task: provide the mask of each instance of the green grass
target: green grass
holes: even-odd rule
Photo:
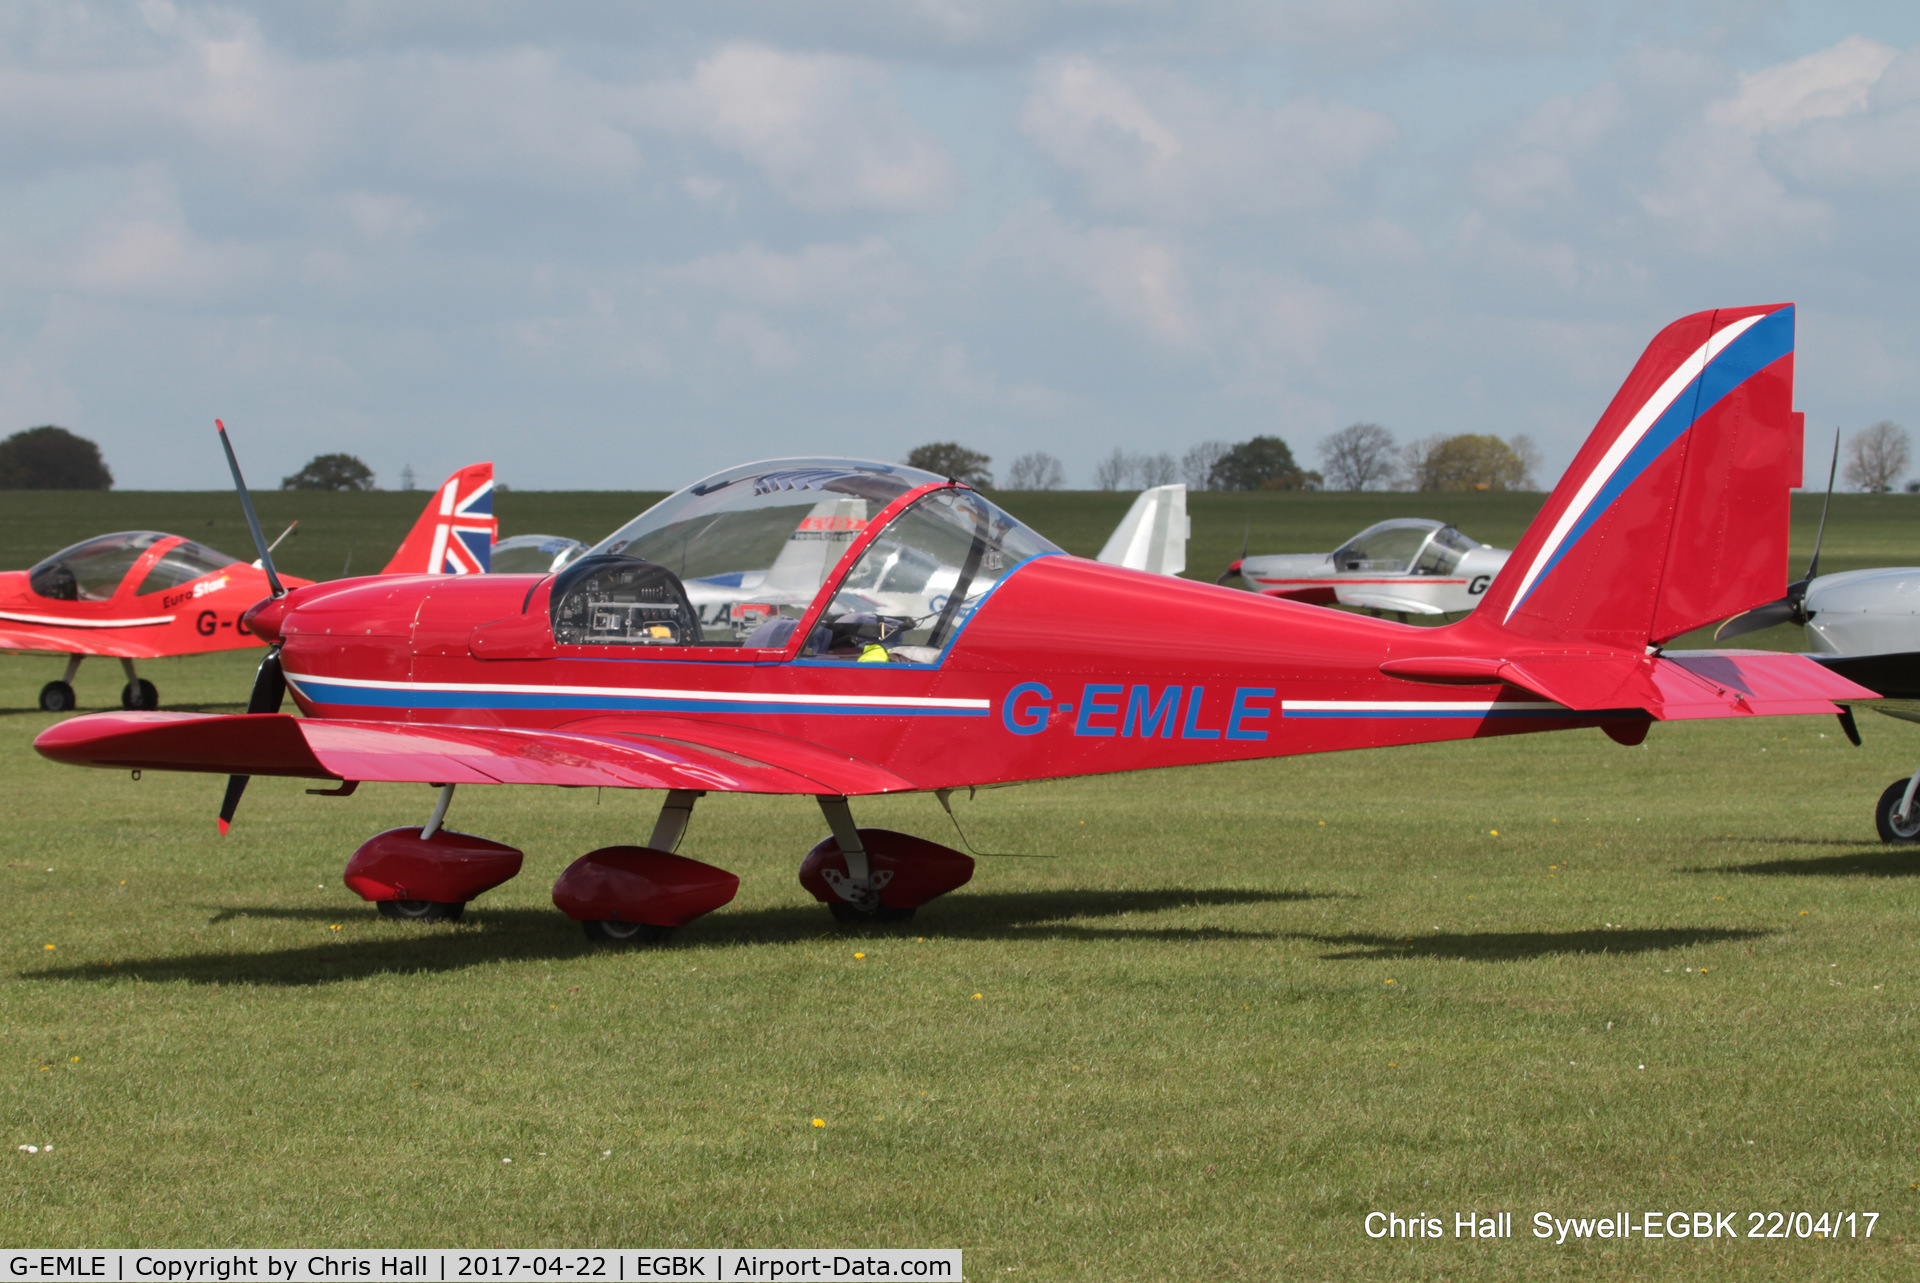
[[[1873,841],[1870,803],[1920,750],[1904,725],[1868,718],[1860,751],[1825,718],[1664,725],[1631,750],[1590,731],[1025,786],[955,801],[982,860],[974,882],[899,931],[847,937],[796,884],[797,861],[825,829],[806,799],[707,798],[683,849],[741,874],[740,898],[660,950],[595,952],[546,898],[557,872],[588,848],[644,839],[658,795],[550,789],[463,789],[452,824],[526,849],[527,869],[452,927],[387,924],[339,884],[344,859],[370,833],[425,818],[428,789],[367,784],[350,800],[308,797],[294,781],[256,780],[229,839],[214,836],[217,778],[79,771],[42,762],[27,744],[52,719],[29,710],[47,661],[0,659],[0,752],[10,792],[0,993],[0,1240],[10,1244],[963,1246],[972,1279],[1463,1278],[1907,1278],[1916,1266],[1920,857]],[[1874,1241],[1543,1245],[1528,1235],[1532,1213],[1601,1214],[1617,1209],[1879,1211]],[[1369,1210],[1515,1213],[1512,1242],[1371,1242],[1360,1221]],[[236,706],[250,681],[244,653],[151,665],[169,703]],[[932,799],[863,801],[860,820],[956,841]]]

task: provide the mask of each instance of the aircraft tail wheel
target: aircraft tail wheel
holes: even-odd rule
[[[73,709],[77,703],[76,696],[70,684],[65,681],[56,680],[49,682],[42,687],[39,696],[39,706],[44,712],[65,712]]]
[[[121,694],[123,708],[130,710],[154,710],[159,708],[157,689],[150,681],[143,678],[127,684]]]
[[[393,920],[410,922],[459,921],[463,914],[466,902],[451,903],[419,900],[382,900],[375,905],[381,915]]]
[[[1912,844],[1920,840],[1920,798],[1917,797],[1908,820],[1901,821],[1896,814],[1908,788],[1910,778],[1900,778],[1891,783],[1880,797],[1875,810],[1876,829],[1883,842],[1894,844]]]
[[[586,920],[581,923],[587,939],[596,945],[650,945],[667,943],[674,928],[645,924],[603,920]]]

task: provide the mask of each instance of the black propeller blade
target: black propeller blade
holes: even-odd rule
[[[286,590],[276,574],[271,558],[272,545],[266,541],[223,422],[216,418],[216,426],[251,535],[274,600],[286,596]],[[286,685],[280,662],[280,646],[276,642],[269,650],[258,670],[247,708],[249,714],[278,713],[284,700]],[[226,834],[251,776],[235,775],[229,777],[218,820],[219,833]]]
[[[1832,497],[1841,434],[1837,429],[1828,484],[1814,550],[1807,570],[1800,580],[1790,584],[1784,597],[1745,612],[1726,621],[1715,631],[1714,639],[1718,641],[1788,622],[1805,625],[1810,618],[1803,604],[1811,581],[1817,576],[1824,531]]]
[[[1250,520],[1243,531],[1243,547],[1240,555],[1215,582],[1220,585],[1224,585],[1233,578],[1242,577],[1241,566],[1248,554],[1250,546]]]

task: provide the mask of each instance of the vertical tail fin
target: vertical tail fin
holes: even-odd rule
[[[1187,488],[1182,482],[1143,490],[1108,539],[1096,559],[1102,562],[1157,573],[1179,575],[1186,567],[1186,544],[1191,531],[1186,509]]]
[[[1801,483],[1803,416],[1793,410],[1794,307],[1789,304],[1700,312],[1669,325],[1650,344],[1473,615],[1474,622],[1542,640],[1643,648],[1782,596],[1786,582],[1789,490]]]
[[[493,513],[493,466],[490,462],[469,465],[455,472],[432,494],[420,516],[382,574],[424,573],[441,574],[486,573],[490,567],[491,548],[497,536],[497,522]]]

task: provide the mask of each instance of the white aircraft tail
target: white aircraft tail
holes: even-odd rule
[[[1178,575],[1186,568],[1186,545],[1190,532],[1190,522],[1186,510],[1186,485],[1177,483],[1143,490],[1096,557],[1100,562],[1156,573]]]
[[[804,600],[816,592],[846,549],[865,528],[865,501],[860,499],[830,499],[819,501],[798,524],[765,576],[763,587],[770,591],[790,593]]]

